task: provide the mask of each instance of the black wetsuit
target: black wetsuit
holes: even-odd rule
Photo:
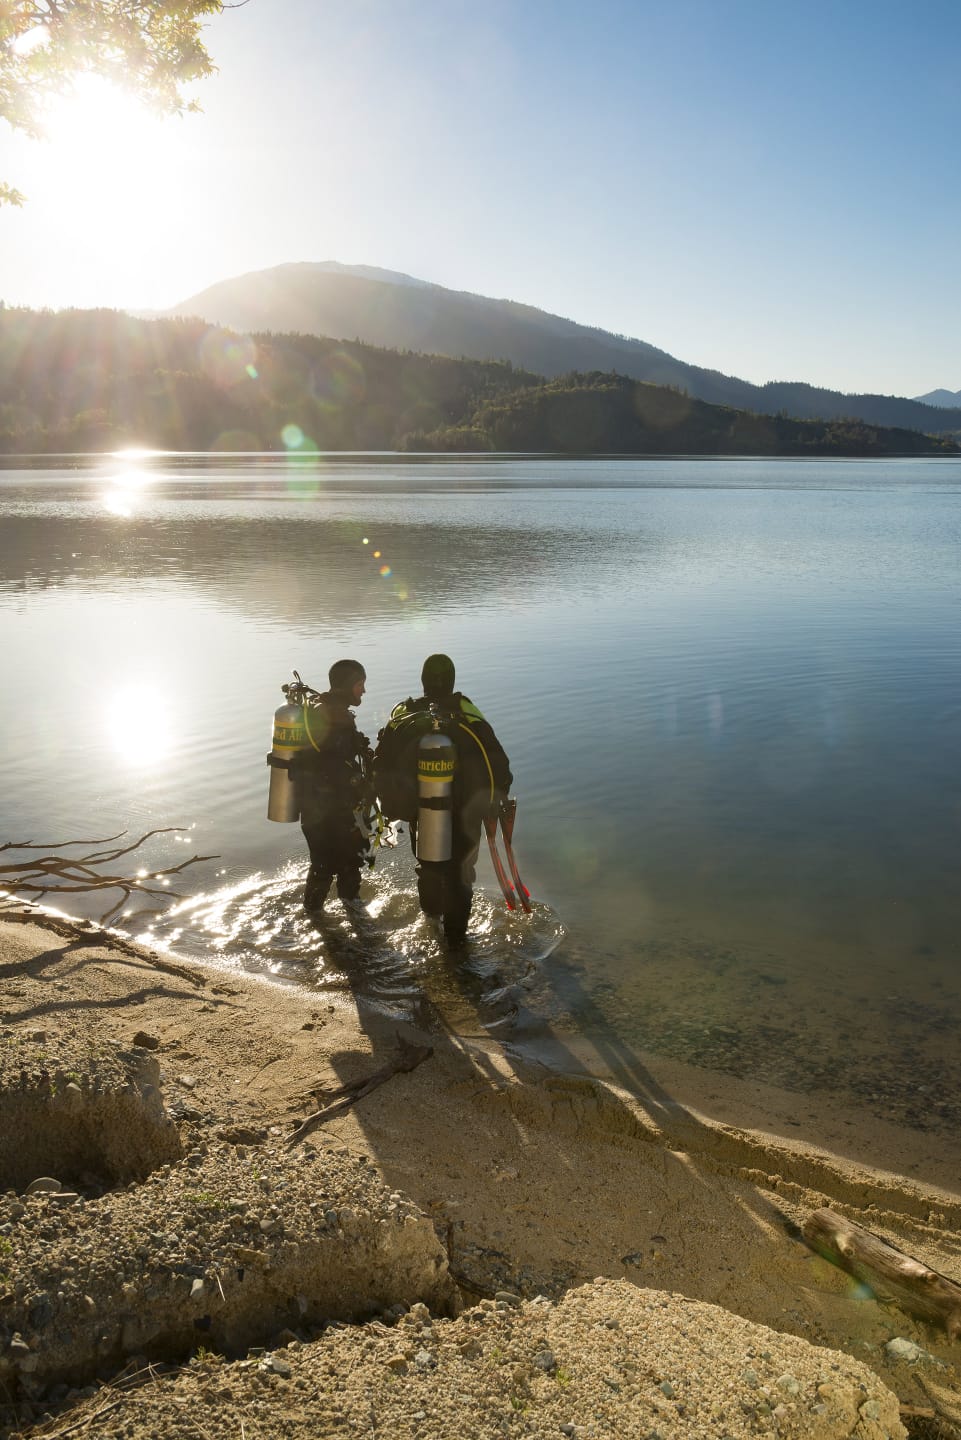
[[[375,780],[383,809],[390,818],[407,820],[415,856],[417,828],[417,749],[420,738],[433,727],[434,715],[440,716],[440,729],[453,740],[457,750],[453,792],[452,853],[448,862],[417,862],[418,895],[423,913],[442,917],[448,941],[463,940],[468,923],[482,829],[485,818],[496,814],[513,781],[508,758],[489,723],[468,697],[456,692],[442,697],[409,698],[395,707],[388,723],[380,733],[375,754]]]
[[[305,723],[309,744],[290,765],[301,811],[301,825],[312,858],[303,901],[308,909],[322,907],[335,876],[340,900],[350,900],[359,897],[361,873],[368,840],[358,827],[355,813],[369,796],[371,751],[368,740],[358,729],[345,697],[326,691],[315,704],[305,707]]]

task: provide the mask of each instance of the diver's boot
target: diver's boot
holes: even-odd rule
[[[445,939],[449,947],[456,948],[463,946],[466,941],[468,917],[460,913],[445,913],[443,917],[443,924]]]
[[[445,938],[449,946],[456,947],[463,945],[466,939],[468,925],[472,904],[472,892],[470,888],[460,885],[456,888],[461,892],[455,897],[450,895],[443,914],[443,923]]]
[[[360,870],[338,873],[336,886],[338,896],[347,912],[355,915],[359,913],[366,914],[366,906],[360,895],[361,879]]]
[[[338,871],[336,875],[336,888],[339,899],[344,902],[358,900],[360,895],[361,879],[360,868],[352,869]]]
[[[308,913],[317,913],[323,910],[333,876],[328,872],[320,871],[312,864],[307,875],[303,899],[304,910]]]
[[[417,868],[417,882],[418,896],[422,912],[428,917],[439,918],[444,911],[445,888],[445,874],[440,865],[433,862],[420,862]]]

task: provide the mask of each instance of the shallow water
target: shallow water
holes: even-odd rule
[[[157,836],[143,852],[151,872],[199,853],[221,857],[170,880],[186,902],[151,925],[128,915],[118,923],[178,950],[320,986],[349,987],[399,1016],[436,1001],[460,1025],[533,1038],[545,1016],[614,1074],[639,1047],[797,1089],[846,1089],[911,1125],[954,1114],[961,1020],[958,859],[961,824],[961,469],[959,462],[579,461],[335,456],[309,464],[275,458],[128,457],[0,471],[0,635],[6,680],[0,702],[5,839],[52,841],[181,825],[185,834]],[[318,932],[297,907],[305,854],[299,828],[265,821],[269,721],[293,667],[320,689],[332,659],[355,654],[368,668],[368,692],[357,721],[373,738],[395,700],[417,690],[421,660],[434,649],[454,655],[460,685],[489,716],[512,759],[519,802],[516,850],[537,903],[533,917],[507,916],[485,859],[469,950],[453,965],[417,907],[406,840],[383,857],[366,889],[370,915],[350,917],[336,903]],[[61,898],[64,909],[98,915],[107,907],[82,896]]]

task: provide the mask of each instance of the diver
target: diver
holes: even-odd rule
[[[418,896],[425,915],[442,918],[447,943],[458,946],[465,939],[472,903],[476,864],[483,824],[497,816],[513,781],[508,758],[488,721],[467,696],[454,690],[455,667],[448,655],[429,655],[422,669],[423,696],[399,702],[379,735],[374,760],[374,778],[382,809],[390,819],[407,820],[416,861]]]
[[[321,911],[335,878],[338,898],[347,903],[359,900],[362,868],[368,851],[368,836],[361,827],[361,817],[373,800],[372,767],[373,754],[367,737],[357,729],[352,708],[361,705],[367,675],[362,664],[349,658],[334,662],[328,673],[329,691],[319,694],[313,691],[303,709],[305,742],[289,766],[311,862],[304,893],[304,908],[309,912]]]

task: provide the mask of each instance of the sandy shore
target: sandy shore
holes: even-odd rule
[[[170,960],[81,925],[10,908],[0,922],[0,1093],[4,1206],[0,1208],[0,1356],[7,1432],[267,1436],[339,1433],[414,1435],[844,1435],[961,1434],[958,1346],[941,1331],[866,1293],[804,1245],[798,1228],[822,1205],[861,1223],[954,1280],[961,1280],[961,1198],[958,1137],[913,1133],[853,1111],[644,1055],[621,1067],[618,1084],[522,1061],[487,1035],[464,1039],[431,1007],[419,1028],[396,1025],[342,997],[312,994]],[[23,1193],[42,1172],[68,1197]]]

